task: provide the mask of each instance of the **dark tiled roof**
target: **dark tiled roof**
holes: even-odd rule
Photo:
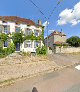
[[[6,22],[9,21],[14,22],[18,24],[22,23],[23,24],[32,25],[36,25],[36,23],[35,23],[31,20],[25,18],[21,18],[16,16],[0,16],[0,20],[2,20]]]
[[[62,32],[56,31],[55,31],[48,36],[50,37],[54,35],[66,36],[67,35]]]

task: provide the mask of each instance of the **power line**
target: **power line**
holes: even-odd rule
[[[44,17],[45,19],[49,20],[51,17],[55,10],[63,0],[59,0],[53,10],[49,16],[50,17],[46,17],[42,10],[31,0],[29,0],[39,11]],[[25,1],[26,3],[26,0]]]
[[[44,17],[45,19],[49,20],[51,17],[54,11],[57,7],[63,0],[60,0],[58,1],[56,6],[55,6],[53,10],[49,16],[50,17],[46,17],[45,15],[39,7],[31,0],[29,0],[39,11]],[[47,49],[48,47],[48,21],[47,23]]]
[[[47,18],[40,8],[31,0],[29,0],[39,11],[44,17],[46,20]]]
[[[63,0],[59,0],[51,13],[48,18],[48,21],[50,19],[55,10]]]

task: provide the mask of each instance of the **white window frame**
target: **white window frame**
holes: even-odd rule
[[[32,42],[27,40],[24,44],[24,48],[30,48],[32,47]],[[26,47],[25,46],[26,44]]]

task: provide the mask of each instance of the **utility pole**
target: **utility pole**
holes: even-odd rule
[[[47,21],[44,23],[43,24],[44,28],[45,26],[44,31],[45,29],[47,33],[46,34],[47,38],[46,36],[46,41],[47,53],[48,55],[48,28],[49,22]]]
[[[63,0],[59,0],[53,10],[49,16],[50,17],[46,17],[42,10],[32,1],[34,0],[29,0],[38,10],[43,16],[45,19],[50,20],[51,17],[55,10]],[[49,22],[47,21],[46,25],[47,23],[46,28],[47,26],[46,30],[47,28],[47,55],[48,53],[48,26]],[[25,1],[26,1],[27,0],[25,0]]]
[[[47,33],[47,56],[48,54],[48,27],[49,23],[48,20],[46,25]]]

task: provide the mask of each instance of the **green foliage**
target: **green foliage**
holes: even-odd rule
[[[4,33],[0,33],[0,48],[2,48],[5,41],[7,41],[9,37],[8,36],[8,35]]]
[[[4,43],[1,39],[0,42],[0,48],[4,47],[3,46],[3,42]]]
[[[2,49],[4,48],[0,48],[0,58],[2,58],[6,56],[7,56],[7,48]]]
[[[19,32],[11,34],[10,38],[7,34],[3,33],[0,34],[0,57],[4,57],[14,52],[15,51],[15,47],[17,43],[22,43],[26,40],[36,40],[37,41],[44,40],[44,27],[42,27],[42,32],[40,36],[36,37],[33,32],[31,35],[25,35],[21,32],[20,34]],[[45,56],[46,52],[46,47],[43,46],[42,48],[37,48],[37,54],[44,54]],[[4,42],[8,40],[8,39],[12,39],[13,41],[13,43],[9,44],[9,46],[8,47],[3,49],[3,46]],[[32,55],[29,53],[27,53],[27,55]]]
[[[23,43],[24,40],[23,37],[24,36],[23,33],[17,33],[19,32],[15,33],[14,33],[12,37],[13,42],[16,46],[17,43]]]
[[[8,37],[9,38],[7,34],[3,33],[1,33],[0,36],[0,40],[4,42],[7,41]]]
[[[41,35],[37,37],[33,34],[29,35],[28,35],[23,38],[25,40],[34,40],[39,41],[45,39],[42,37],[42,33]]]
[[[8,49],[9,54],[13,53],[14,51],[15,53],[15,48],[16,50],[14,43],[10,43],[7,49]]]
[[[37,38],[34,34],[33,32],[31,35],[24,35],[23,39],[24,41],[27,40],[33,40],[40,41],[40,40],[44,41],[44,27],[42,27],[42,31],[41,36],[40,34]]]
[[[20,52],[18,53],[22,56],[31,56],[31,52]]]
[[[38,47],[36,51],[38,55],[46,55],[47,51],[47,48],[44,46],[41,47],[43,48],[39,47]]]
[[[15,46],[12,42],[10,45],[9,43],[9,47],[2,49],[4,48],[0,48],[0,57],[5,57],[10,54],[14,52],[15,50]]]
[[[70,37],[68,40],[67,38],[67,43],[69,43],[69,45],[75,47],[79,47],[80,45],[80,38],[77,36],[74,36]]]

